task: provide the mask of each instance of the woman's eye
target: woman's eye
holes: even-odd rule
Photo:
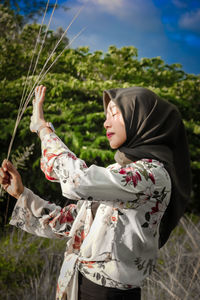
[[[113,113],[112,116],[115,117],[113,116],[117,115],[117,113]]]

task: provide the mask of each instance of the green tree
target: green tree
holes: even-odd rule
[[[46,76],[42,83],[47,86],[47,94],[45,104],[45,113],[46,119],[53,122],[56,128],[56,132],[75,154],[86,161],[88,165],[95,163],[105,166],[113,162],[114,152],[110,150],[103,126],[104,117],[102,101],[102,94],[103,90],[115,87],[143,86],[151,89],[167,100],[177,105],[182,115],[188,134],[191,157],[191,162],[193,177],[193,191],[192,200],[188,209],[200,213],[200,205],[198,199],[200,191],[199,183],[200,179],[200,164],[199,160],[200,148],[200,76],[191,75],[184,72],[179,64],[168,65],[159,57],[138,59],[137,49],[132,46],[119,49],[114,46],[110,46],[107,52],[97,51],[90,53],[89,48],[85,47],[65,50],[55,65]],[[14,39],[11,45],[17,44],[13,50],[13,57],[22,57],[23,63],[21,70],[17,61],[10,64],[8,60],[10,48],[2,54],[3,66],[0,71],[0,78],[1,82],[0,89],[1,98],[0,107],[0,125],[3,129],[0,136],[1,160],[6,156],[8,146],[14,125],[14,121],[16,117],[30,59],[30,55],[36,36],[38,25],[34,24],[25,26],[18,36],[19,43]],[[23,152],[24,148],[34,144],[34,152],[27,164],[27,170],[22,172],[24,184],[47,199],[63,203],[67,200],[62,197],[59,185],[47,182],[39,169],[40,143],[36,135],[30,133],[29,126],[32,109],[30,105],[26,111],[18,129],[17,135],[13,147],[13,155],[16,151]],[[48,49],[56,33],[50,31],[46,46],[41,54],[36,75],[29,77],[33,81],[37,79],[37,75],[49,55]],[[62,44],[50,61],[53,61],[63,48]],[[5,46],[5,42],[1,39],[0,48]],[[20,51],[23,46],[25,51]]]
[[[22,21],[23,19],[23,24],[24,24],[31,20],[33,21],[37,21],[38,17],[43,15],[47,4],[47,0],[31,0],[33,1],[25,0],[0,0],[0,4],[1,4],[6,8],[13,10],[14,15],[17,16],[23,16]],[[65,10],[66,10],[70,9],[64,5],[57,3],[55,8],[61,8]],[[47,11],[51,10],[54,6],[55,2],[53,3],[52,4],[50,0]]]

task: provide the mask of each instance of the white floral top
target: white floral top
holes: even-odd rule
[[[157,256],[160,220],[169,202],[171,193],[171,180],[163,164],[155,160],[143,159],[129,164],[123,167],[116,163],[105,168],[93,165],[88,168],[84,162],[75,156],[62,142],[54,132],[45,136],[42,141],[42,152],[41,167],[48,180],[60,182],[63,195],[71,199],[77,200],[77,204],[71,204],[63,208],[42,199],[26,188],[18,200],[14,209],[10,223],[24,230],[37,235],[52,238],[66,238],[67,243],[65,255],[59,278],[56,299],[64,299],[73,300],[78,300],[78,270],[84,276],[95,283],[100,285],[122,289],[128,289],[140,286],[144,278],[154,270]],[[91,205],[95,201],[101,202],[93,219],[91,209]]]

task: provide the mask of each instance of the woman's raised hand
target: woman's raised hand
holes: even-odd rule
[[[17,199],[18,199],[21,194],[23,193],[24,189],[20,174],[12,164],[11,162],[5,159],[2,164],[1,168],[0,169],[0,183],[5,190],[12,196]]]
[[[40,127],[46,123],[45,118],[44,120],[43,105],[45,99],[46,87],[41,85],[35,88],[35,97],[33,101],[33,112],[31,117],[30,130],[33,132],[37,132]]]

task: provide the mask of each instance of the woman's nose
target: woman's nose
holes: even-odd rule
[[[110,127],[110,125],[108,119],[106,119],[104,123],[104,128],[106,129]]]

